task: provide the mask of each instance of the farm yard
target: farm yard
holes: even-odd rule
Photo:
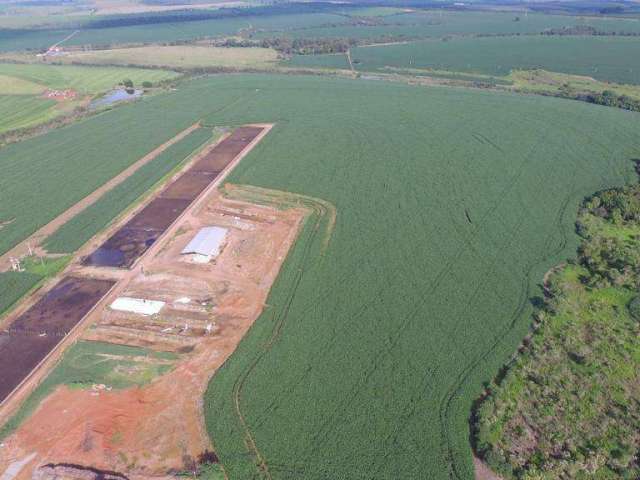
[[[201,417],[201,401],[211,374],[228,356],[255,319],[306,214],[305,206],[314,202],[287,194],[229,186],[224,193],[210,192],[162,239],[162,248],[143,259],[144,270],[120,270],[120,286],[88,317],[93,325],[82,333],[82,339],[68,351],[42,384],[36,387],[0,430],[3,447],[0,451],[0,465],[24,449],[33,452],[41,463],[59,462],[136,471],[152,474],[188,468],[192,461],[208,452],[209,443]],[[214,261],[204,263],[184,254],[185,245],[205,226],[213,223],[225,231],[225,240]],[[233,150],[221,143],[201,159],[202,164],[223,160]],[[152,316],[130,308],[133,297],[143,304],[152,297],[160,307]],[[96,274],[76,263],[71,268],[75,278]],[[167,418],[175,419],[175,428],[167,429]],[[46,468],[33,467],[33,475],[41,475]],[[176,182],[159,196],[176,191]],[[111,269],[102,269],[102,276],[114,275]],[[55,415],[63,404],[67,415]],[[230,136],[231,143],[242,143]],[[105,444],[111,448],[93,448]]]
[[[483,91],[416,87],[396,83],[324,78],[244,74],[209,77],[181,83],[176,91],[154,96],[137,105],[123,107],[3,149],[4,162],[16,173],[29,167],[35,182],[47,177],[47,210],[18,203],[3,205],[1,219],[13,220],[0,230],[0,241],[9,246],[176,132],[199,119],[206,128],[270,121],[276,126],[232,172],[228,183],[255,186],[313,197],[336,207],[335,225],[326,215],[306,223],[268,298],[265,309],[234,354],[215,375],[204,398],[207,429],[228,475],[245,479],[267,469],[271,478],[417,478],[428,472],[429,479],[473,478],[467,413],[482,387],[511,355],[530,325],[530,297],[540,294],[537,285],[548,268],[575,252],[577,240],[572,227],[580,199],[597,190],[630,182],[634,177],[632,159],[640,157],[639,128],[630,112],[563,100]],[[17,195],[29,185],[5,183]],[[64,192],[59,186],[68,182],[72,170],[74,181]],[[37,154],[47,145],[47,164]],[[53,162],[60,175],[45,169]],[[109,158],[109,169],[98,168]],[[91,147],[81,139],[92,136]],[[144,117],[144,130],[136,130]]]

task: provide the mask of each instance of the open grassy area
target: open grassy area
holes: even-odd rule
[[[325,243],[328,218],[310,219],[268,298],[266,310],[212,381],[205,402],[208,429],[230,479],[257,476],[261,457],[272,478],[391,478],[473,479],[468,424],[470,405],[527,332],[532,310],[529,298],[540,293],[537,285],[547,269],[575,251],[579,239],[572,233],[577,205],[586,194],[635,179],[632,158],[640,158],[640,126],[634,113],[577,102],[473,90],[416,87],[394,83],[315,77],[255,75],[222,75],[183,82],[177,91],[159,95],[1,150],[9,178],[24,180],[0,185],[20,201],[0,205],[0,219],[16,219],[0,231],[0,243],[10,244],[197,119],[202,117],[209,127],[271,121],[277,125],[235,169],[228,181],[302,194],[327,201],[338,209],[329,245]],[[249,434],[259,452],[246,445]]]
[[[460,38],[447,41],[422,41],[403,44],[352,48],[352,58],[356,69],[363,71],[384,71],[387,67],[404,68],[429,68],[453,71],[471,72],[499,76],[508,75],[512,70],[537,69],[592,77],[599,80],[621,83],[640,84],[640,56],[635,54],[640,48],[640,38],[602,37],[540,37],[527,37]]]
[[[144,348],[89,341],[77,341],[64,355],[60,362],[46,378],[23,403],[18,410],[0,429],[0,441],[11,433],[30,415],[34,412],[40,403],[44,399],[58,387],[64,385],[73,388],[91,388],[95,383],[118,389],[136,385],[143,385],[149,382],[155,377],[170,370],[177,356],[167,352],[157,352]]]
[[[579,262],[564,267],[550,277],[547,304],[537,313],[539,327],[501,381],[491,386],[491,394],[482,404],[478,414],[477,446],[490,465],[507,478],[561,478],[636,479],[640,474],[637,452],[640,447],[640,419],[634,406],[640,399],[640,345],[637,340],[640,333],[640,304],[637,289],[640,260],[640,225],[635,217],[638,209],[638,186],[624,194],[626,201],[606,204],[606,194],[598,194],[587,202],[587,208],[579,217],[579,228],[584,240],[579,251]],[[631,218],[620,214],[625,209]]]
[[[111,67],[66,66],[42,64],[22,64],[0,63],[0,75],[16,79],[16,85],[23,85],[26,81],[31,85],[39,85],[42,89],[46,88],[55,89],[73,89],[81,93],[96,94],[113,88],[124,79],[131,79],[137,87],[145,81],[154,83],[179,77],[178,73],[165,70]],[[17,59],[25,59],[18,55]],[[2,93],[8,93],[3,90]]]
[[[222,48],[203,46],[188,45],[184,46],[152,46],[81,52],[74,52],[55,60],[67,63],[78,63],[100,65],[128,65],[157,66],[169,68],[213,68],[217,67],[238,68],[263,68],[275,65],[278,58],[277,52],[271,49],[263,48]]]
[[[43,85],[29,80],[14,77],[0,72],[0,92],[5,95],[35,95],[40,94],[47,88]]]

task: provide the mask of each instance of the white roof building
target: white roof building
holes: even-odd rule
[[[119,297],[110,305],[111,309],[121,311],[139,314],[147,316],[154,315],[160,312],[166,302],[126,297]]]
[[[228,230],[225,228],[213,226],[215,227],[205,227],[199,230],[192,240],[189,242],[181,252],[183,254],[187,254],[196,255],[201,261],[209,261],[210,259],[219,255],[227,235]]]

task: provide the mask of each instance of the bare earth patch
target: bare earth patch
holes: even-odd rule
[[[147,347],[156,350],[179,352],[175,369],[144,386],[117,390],[73,389],[61,387],[48,397],[14,434],[6,439],[0,451],[0,472],[16,462],[33,454],[33,459],[21,467],[17,478],[29,478],[40,467],[49,463],[73,463],[122,473],[133,479],[163,476],[183,469],[188,462],[211,448],[204,426],[202,401],[209,379],[235,349],[238,343],[263,309],[268,293],[299,230],[306,211],[300,208],[281,209],[227,198],[216,190],[189,212],[155,250],[121,280],[118,288],[111,293],[104,305],[109,305],[116,297],[125,296],[167,302],[158,315],[146,316],[103,308],[94,311],[89,319],[92,326],[83,335],[84,339]],[[201,227],[214,225],[229,229],[221,255],[209,263],[197,263],[180,252]],[[85,267],[75,266],[74,274],[82,274]]]

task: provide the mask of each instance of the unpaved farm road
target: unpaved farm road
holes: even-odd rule
[[[29,248],[37,249],[41,242],[76,215],[94,203],[105,193],[121,183],[143,166],[151,161],[170,146],[182,139],[201,125],[197,122],[141,158],[93,192],[84,198],[4,254],[0,256],[0,271],[5,271],[11,268],[10,258],[19,258],[29,253]]]

